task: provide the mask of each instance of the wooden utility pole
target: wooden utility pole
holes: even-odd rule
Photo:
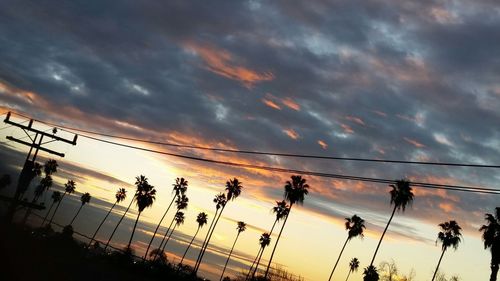
[[[57,131],[56,129],[49,133],[33,128],[34,119],[30,119],[28,125],[22,125],[21,123],[17,123],[10,120],[11,112],[8,112],[4,121],[5,123],[22,129],[31,140],[31,142],[27,142],[20,139],[9,136],[5,137],[9,140],[30,147],[22,170],[19,177],[14,197],[9,199],[11,202],[6,218],[8,223],[11,223],[18,205],[34,205],[32,204],[25,204],[27,203],[20,200],[21,195],[27,190],[31,182],[36,175],[34,171],[35,163],[39,151],[42,151],[62,157],[65,157],[64,153],[57,152],[53,150],[43,147],[42,146],[50,142],[59,141],[67,143],[76,146],[77,136],[75,133],[73,140],[69,140],[55,135]],[[28,133],[35,133],[34,138]],[[42,142],[45,137],[46,142]]]

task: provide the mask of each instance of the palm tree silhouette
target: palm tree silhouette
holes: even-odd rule
[[[198,263],[194,270],[195,274],[198,270],[201,263],[206,250],[211,239],[213,233],[223,212],[227,202],[231,201],[237,198],[241,193],[242,187],[243,189],[242,183],[236,178],[231,179],[226,182],[226,186],[225,190],[227,195],[226,196],[227,200],[223,200],[219,203],[217,203],[222,205],[222,207],[215,222],[205,245],[205,247],[203,251],[201,251],[201,255],[200,255]]]
[[[106,215],[101,222],[92,236],[89,242],[88,246],[89,248],[91,244],[94,240],[97,234],[104,223],[116,205],[125,200],[126,198],[126,192],[125,188],[119,188],[116,193],[115,195],[115,199],[116,199],[114,203],[108,211]]]
[[[271,240],[271,234],[269,233],[263,233],[260,238],[259,241],[261,248],[260,254],[258,259],[254,270],[252,274],[252,279],[254,279],[256,273],[259,267],[260,263],[265,247],[266,247],[270,244]],[[268,277],[263,278],[266,279],[266,278]]]
[[[378,281],[379,279],[379,275],[375,266],[371,265],[368,266],[368,267],[364,269],[363,276],[364,274],[363,281]]]
[[[292,181],[287,181],[284,188],[285,192],[284,193],[285,200],[289,202],[290,205],[288,213],[286,216],[282,226],[279,233],[266,269],[265,273],[264,278],[267,278],[274,254],[280,239],[283,230],[287,220],[289,216],[289,212],[290,212],[294,204],[302,205],[306,195],[308,194],[308,190],[309,186],[306,182],[306,179],[302,178],[302,176],[298,175],[292,175],[291,178]]]
[[[434,281],[444,254],[449,247],[453,247],[456,250],[458,247],[462,236],[461,232],[461,228],[456,221],[452,220],[451,221],[438,224],[441,230],[438,234],[438,238],[436,242],[440,241],[442,245],[442,253],[438,262],[436,269],[432,278],[432,281]]]
[[[347,277],[345,281],[348,281],[350,274],[355,271],[357,272],[358,268],[359,268],[359,264],[360,264],[358,259],[356,258],[352,258],[349,264],[349,271]]]
[[[118,222],[115,226],[115,227],[109,237],[104,248],[105,251],[108,248],[111,241],[113,237],[119,226],[125,217],[132,205],[135,200],[137,193],[134,193],[134,195],[131,200],[127,208],[120,218]]]
[[[5,188],[11,184],[11,179],[10,175],[6,174],[4,174],[0,179],[0,190]]]
[[[90,202],[91,198],[91,195],[89,193],[83,193],[80,199],[81,203],[81,204],[77,212],[69,224],[70,225],[72,225],[75,220],[79,214],[84,205]]]
[[[242,222],[244,221],[241,221],[237,222],[237,233],[236,237],[229,254],[223,269],[220,279],[220,281],[222,281],[227,265],[231,257],[232,253],[237,241],[240,234],[246,230],[246,223]]]
[[[153,249],[149,254],[149,255],[152,259],[154,256],[154,261],[164,264],[166,264],[167,260],[167,256],[165,252],[161,249],[159,248],[155,248],[157,249]]]
[[[203,226],[207,224],[207,219],[208,217],[206,213],[202,212],[198,214],[196,220],[198,224],[198,225],[197,229],[194,235],[184,253],[179,264],[180,265],[182,265],[182,263],[187,253],[196,237],[199,231]]]
[[[188,181],[183,178],[176,178],[176,181],[174,185],[173,183],[173,188],[172,193],[174,193],[174,196],[171,201],[163,215],[158,223],[147,247],[146,252],[143,258],[143,260],[145,260],[147,256],[152,243],[153,243],[155,237],[161,224],[168,212],[171,206],[177,198],[178,198],[182,195],[184,195],[187,190],[188,186]]]
[[[52,209],[55,204],[56,203],[57,203],[62,199],[62,195],[61,192],[57,191],[53,191],[52,196],[51,194],[52,202],[46,214],[41,225],[42,226],[44,225],[46,220]]]
[[[483,232],[482,237],[484,244],[485,249],[489,248],[492,256],[491,261],[491,270],[490,281],[497,281],[497,274],[499,270],[500,258],[500,207],[496,207],[494,215],[489,213],[485,214],[485,220],[487,221],[487,225],[482,225],[479,230]]]
[[[347,244],[351,239],[356,237],[359,236],[363,239],[363,232],[366,227],[365,226],[365,221],[360,217],[356,215],[354,215],[350,218],[345,218],[346,222],[345,223],[345,228],[348,232],[348,235],[346,240],[342,248],[338,258],[330,275],[329,280],[330,281],[337,266],[344,250]]]
[[[377,254],[382,241],[389,226],[393,218],[396,211],[400,211],[404,212],[407,206],[411,206],[414,199],[414,195],[409,181],[405,179],[396,180],[395,184],[391,184],[390,187],[393,189],[389,192],[391,197],[390,204],[394,204],[393,210],[389,220],[381,236],[369,266],[368,268],[365,268],[364,274],[370,278],[377,277],[377,279],[365,279],[365,281],[374,280],[378,280],[378,275],[373,272],[377,270],[373,264]]]
[[[65,190],[53,213],[49,221],[48,225],[50,226],[59,208],[62,201],[66,195],[66,194],[70,194],[75,192],[76,188],[76,183],[72,180],[68,180],[66,184],[64,185],[65,189]]]
[[[178,211],[175,215],[174,217],[175,223],[164,245],[163,246],[163,250],[165,250],[166,246],[168,243],[176,227],[181,225],[184,223],[185,219],[184,213],[182,211]]]
[[[131,245],[135,231],[138,222],[141,214],[145,209],[152,206],[154,202],[156,193],[154,186],[150,185],[147,178],[143,175],[141,175],[136,177],[136,183],[135,181],[136,189],[136,193],[134,199],[138,208],[138,214],[134,224],[130,239],[126,248],[129,249]]]
[[[45,174],[45,177],[41,179],[40,183],[37,186],[34,191],[34,196],[32,200],[33,204],[37,203],[39,199],[44,193],[45,191],[49,190],[53,183],[51,175],[57,172],[58,163],[54,160],[49,160],[43,165],[43,170]],[[29,206],[26,212],[22,222],[24,224],[26,223],[32,211],[32,207]],[[40,175],[42,168],[38,163],[33,170],[35,175]]]

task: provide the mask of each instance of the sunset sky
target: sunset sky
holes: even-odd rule
[[[322,1],[251,1],[118,1],[106,4],[99,1],[1,1],[0,6],[0,114],[12,111],[57,124],[103,133],[163,142],[221,148],[344,157],[500,165],[500,4],[494,0],[457,1],[449,0],[402,1],[378,0]],[[237,177],[244,184],[241,196],[229,203],[211,241],[213,246],[201,269],[208,277],[217,279],[236,234],[236,221],[245,221],[250,228],[241,235],[227,273],[234,274],[246,269],[257,253],[260,234],[269,230],[275,218],[269,209],[283,197],[283,186],[292,174],[217,165],[145,152],[99,142],[80,136],[76,146],[52,142],[47,147],[66,153],[65,159],[40,153],[40,162],[52,156],[59,162],[60,170],[55,176],[56,190],[69,179],[76,180],[78,193],[65,203],[57,222],[67,224],[76,210],[80,193],[89,192],[94,197],[75,224],[75,230],[90,235],[114,200],[114,192],[124,186],[132,195],[135,175],[145,174],[158,191],[154,207],[145,210],[134,241],[137,254],[142,254],[155,225],[172,198],[171,189],[177,176],[189,180],[187,222],[176,230],[174,243],[167,247],[169,259],[179,258],[196,229],[195,216],[203,210],[213,217],[212,197],[223,190],[227,179]],[[303,206],[294,206],[273,261],[307,280],[327,280],[347,234],[343,227],[344,218],[357,214],[367,221],[366,238],[350,241],[333,279],[345,280],[352,256],[361,260],[360,270],[349,280],[362,280],[362,269],[368,265],[391,211],[388,185],[305,176],[311,187]],[[499,206],[499,195],[415,188],[414,206],[395,216],[375,262],[394,260],[403,275],[415,269],[417,281],[430,280],[442,249],[436,243],[439,223],[454,219],[463,227],[464,238],[457,251],[447,251],[440,268],[447,276],[458,275],[464,280],[488,280],[490,253],[484,249],[478,229],[484,222],[484,214]],[[411,165],[261,156],[178,148],[100,137],[108,140],[160,151],[226,161],[320,172],[389,179],[407,178],[414,181],[495,188],[500,189],[499,169]],[[9,173],[16,179],[28,148],[7,142],[6,136],[25,137],[21,129],[11,127],[0,130],[0,174]],[[134,210],[114,242],[115,246],[125,246],[136,215]],[[97,238],[105,239],[124,208],[119,208]],[[52,127],[36,123],[36,127],[46,131]],[[191,261],[197,252],[193,248],[188,256]],[[197,237],[203,239],[207,225]],[[2,193],[13,194],[13,186]],[[14,115],[15,122],[27,119]],[[268,261],[270,247],[263,256]],[[120,207],[127,206],[130,196]],[[61,130],[60,136],[71,136]],[[50,192],[44,198],[49,204]]]

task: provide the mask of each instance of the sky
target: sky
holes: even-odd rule
[[[0,5],[0,114],[10,110],[41,120],[92,131],[157,141],[222,148],[379,159],[487,164],[500,164],[500,52],[500,4],[494,0],[456,1],[391,1],[387,0],[349,1],[254,1],[125,1],[104,3],[97,1],[2,1]],[[258,236],[270,228],[275,218],[270,211],[275,201],[283,198],[283,187],[290,174],[209,164],[114,146],[80,137],[76,146],[54,143],[47,146],[63,153],[54,191],[70,178],[76,180],[78,193],[63,204],[60,222],[69,221],[82,192],[90,192],[94,198],[76,223],[83,233],[91,233],[113,202],[115,190],[122,186],[133,192],[134,177],[144,173],[159,192],[154,206],[143,213],[135,241],[139,254],[172,197],[171,188],[177,176],[189,180],[187,220],[175,233],[168,258],[179,257],[196,230],[195,215],[203,210],[213,217],[213,196],[222,191],[227,180],[236,176],[244,184],[241,196],[229,203],[215,232],[213,246],[201,270],[209,277],[218,276],[235,236],[237,220],[249,223],[249,229],[240,236],[228,274],[242,272],[258,251]],[[368,222],[364,239],[354,239],[347,247],[333,280],[344,280],[350,258],[357,257],[366,268],[391,211],[388,185],[305,176],[311,187],[303,206],[294,206],[273,261],[307,280],[326,280],[345,239],[344,218],[357,214]],[[417,280],[430,280],[441,251],[436,242],[439,223],[454,219],[462,226],[464,237],[458,250],[447,252],[440,269],[448,275],[459,275],[464,280],[487,280],[490,254],[483,247],[478,229],[484,222],[484,215],[498,206],[498,195],[415,188],[415,203],[403,213],[397,213],[383,242],[376,263],[394,260],[404,275],[414,268]],[[275,156],[256,156],[167,147],[128,141],[108,139],[151,149],[218,160],[303,170],[390,179],[407,178],[414,181],[499,188],[500,176],[497,169],[428,166],[288,158]],[[4,140],[7,135],[23,137],[24,132],[12,127],[0,130],[2,159],[0,173],[17,174],[28,149]],[[132,212],[116,241],[123,246],[126,242],[136,213]],[[122,203],[98,237],[104,238],[123,210]],[[362,280],[361,269],[350,280]],[[41,152],[40,161],[53,157]],[[38,122],[39,129],[52,129]]]

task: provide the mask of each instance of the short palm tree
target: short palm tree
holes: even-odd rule
[[[348,281],[349,278],[351,273],[356,271],[356,273],[359,267],[359,263],[360,264],[358,259],[356,258],[352,258],[349,264],[349,271],[347,277],[345,281]]]
[[[290,212],[294,204],[302,205],[306,195],[308,194],[308,190],[309,186],[306,182],[306,179],[302,178],[302,176],[298,175],[291,175],[291,181],[287,181],[284,188],[285,192],[284,193],[285,200],[289,202],[290,205],[288,213]],[[289,216],[289,213],[286,216],[282,226],[279,233],[266,269],[265,273],[264,278],[267,278],[275,251],[279,242],[281,235],[287,220]]]
[[[59,208],[62,201],[66,195],[66,194],[70,194],[75,192],[76,188],[76,183],[72,180],[68,180],[66,184],[64,185],[65,189],[65,190],[53,213],[48,223],[50,226]]]
[[[381,236],[371,261],[369,267],[365,269],[364,274],[367,273],[370,278],[377,276],[378,281],[378,274],[375,275],[372,271],[377,269],[373,264],[375,260],[377,254],[382,241],[393,218],[396,211],[404,212],[407,206],[411,206],[414,199],[414,195],[409,181],[405,179],[396,180],[395,184],[391,184],[390,187],[393,189],[389,192],[391,197],[390,204],[394,204],[393,210],[389,220]],[[368,279],[367,281],[373,279]]]
[[[237,224],[237,234],[234,242],[230,251],[227,259],[222,272],[220,279],[220,281],[222,281],[227,265],[231,257],[232,253],[237,241],[240,234],[246,230],[246,223],[242,222],[244,221],[239,221]]]
[[[5,188],[11,184],[11,179],[10,175],[6,174],[4,174],[4,176],[3,174],[1,178],[0,176],[0,190]]]
[[[226,194],[226,199],[222,204],[221,202],[222,207],[215,222],[206,242],[205,247],[201,252],[197,266],[195,268],[194,272],[197,272],[201,263],[206,250],[211,239],[213,233],[223,212],[227,202],[231,201],[237,198],[241,193],[243,187],[241,182],[236,178],[231,179],[226,182],[226,186],[225,190],[227,195]]]
[[[82,195],[80,199],[81,203],[81,204],[77,212],[69,224],[70,225],[72,225],[75,220],[79,214],[84,205],[88,204],[89,203],[91,199],[91,195],[89,193],[85,193],[83,194]]]
[[[345,218],[346,222],[345,223],[345,228],[348,232],[348,235],[346,240],[342,248],[338,258],[330,275],[329,279],[330,281],[336,268],[339,262],[343,252],[347,244],[351,239],[359,236],[359,237],[363,238],[363,232],[366,227],[365,226],[365,221],[360,217],[356,215],[354,215],[350,218]]]
[[[438,240],[442,245],[442,252],[432,279],[434,281],[444,254],[449,247],[453,247],[456,250],[458,247],[462,236],[461,232],[461,228],[456,221],[453,220],[439,224],[441,230],[438,234],[438,238],[436,244]]]
[[[203,226],[207,224],[207,221],[208,217],[206,213],[202,212],[197,215],[196,221],[198,224],[198,225],[197,229],[183,255],[179,264],[182,265],[182,263],[187,253],[196,237],[199,231]]]
[[[153,186],[148,183],[148,179],[145,176],[141,175],[136,177],[136,181],[135,183],[136,187],[136,191],[134,199],[138,208],[138,214],[136,219],[134,225],[128,244],[126,248],[130,249],[133,238],[141,213],[147,208],[152,206],[156,197],[156,190]]]
[[[148,254],[150,248],[152,244],[160,226],[168,212],[170,208],[176,199],[183,195],[184,195],[187,190],[188,186],[188,181],[183,178],[176,178],[176,181],[174,185],[173,183],[173,188],[172,193],[174,193],[174,196],[171,201],[163,215],[158,223],[147,247],[146,252],[143,258],[143,260],[145,260]]]
[[[260,264],[260,261],[262,257],[265,247],[266,247],[270,244],[271,240],[271,234],[267,233],[263,233],[260,238],[259,240],[259,244],[260,244],[262,250],[261,251],[254,270],[252,274],[252,278],[253,280],[255,276]],[[264,278],[264,279],[268,280],[265,278]]]
[[[482,237],[484,244],[485,249],[490,249],[492,258],[491,259],[491,265],[490,263],[491,270],[490,281],[497,281],[497,274],[499,270],[500,258],[500,207],[495,208],[495,214],[485,214],[486,225],[482,225],[479,231],[483,231]]]
[[[44,225],[46,220],[52,209],[55,204],[59,202],[62,198],[62,196],[61,192],[57,191],[53,191],[52,195],[51,196],[52,202],[49,209],[46,214],[41,225],[42,226]]]
[[[97,234],[102,226],[105,222],[115,206],[126,199],[126,192],[125,188],[119,188],[115,194],[115,199],[114,203],[108,211],[107,213],[101,222],[92,236],[88,245],[89,248],[91,244],[94,240]]]

